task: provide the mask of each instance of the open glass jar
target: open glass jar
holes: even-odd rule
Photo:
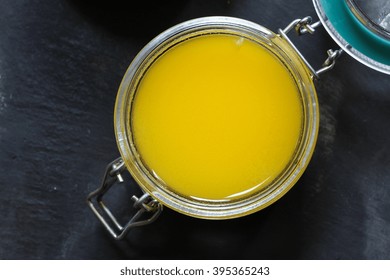
[[[183,214],[203,219],[228,219],[247,215],[267,207],[285,194],[298,180],[308,165],[316,144],[319,116],[316,93],[313,81],[320,74],[332,68],[341,51],[330,51],[322,69],[315,71],[288,38],[287,33],[294,28],[299,34],[312,33],[320,23],[311,24],[311,18],[297,19],[277,34],[257,24],[242,19],[227,17],[207,17],[187,21],[171,28],[159,35],[143,48],[128,68],[118,91],[114,119],[116,138],[121,157],[109,164],[101,187],[87,197],[89,206],[115,239],[121,239],[130,228],[147,224],[155,220],[161,212],[164,205]],[[114,183],[123,181],[121,174],[127,169],[145,194],[139,198],[132,197],[139,212],[123,227],[103,202],[103,196]],[[361,59],[366,57],[343,41],[339,44],[348,51],[359,53]],[[322,1],[313,0],[320,16],[323,11]],[[334,34],[338,34],[326,17],[322,21]],[[388,66],[381,62],[374,67],[385,72]]]

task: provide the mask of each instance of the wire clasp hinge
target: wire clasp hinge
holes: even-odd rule
[[[309,16],[302,19],[297,19],[291,22],[286,28],[278,30],[279,35],[287,41],[294,50],[295,50],[302,60],[312,73],[315,78],[319,78],[319,75],[332,69],[334,66],[338,57],[343,53],[343,50],[341,49],[336,50],[330,49],[327,52],[328,57],[326,59],[319,70],[315,70],[296,47],[292,41],[291,41],[287,35],[293,28],[298,35],[310,34],[314,34],[316,28],[321,25],[321,22],[319,21],[312,23],[312,18]]]
[[[134,195],[130,198],[134,203],[134,208],[138,209],[135,215],[123,226],[119,223],[117,219],[103,201],[103,197],[112,186],[117,183],[123,183],[124,181],[121,173],[126,169],[122,158],[119,158],[108,164],[100,188],[90,193],[87,198],[87,203],[97,217],[112,236],[118,240],[122,239],[130,229],[149,224],[155,221],[163,210],[163,206],[156,200],[152,198],[149,194],[145,193],[140,197]]]

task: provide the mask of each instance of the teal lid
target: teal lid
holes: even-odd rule
[[[390,8],[389,1],[385,0],[313,0],[314,5],[318,15],[325,28],[332,37],[346,52],[359,61],[372,68],[390,75]]]

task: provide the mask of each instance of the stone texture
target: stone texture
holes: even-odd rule
[[[191,218],[166,209],[157,222],[147,227],[135,229],[122,241],[113,241],[89,209],[85,201],[87,194],[98,187],[106,164],[118,156],[113,127],[113,110],[117,89],[125,70],[139,50],[156,35],[172,25],[192,18],[209,15],[226,15],[240,17],[254,21],[275,31],[296,18],[311,15],[316,18],[311,1],[256,0],[194,1],[136,1],[19,0],[1,0],[0,6],[0,259],[236,259],[390,259],[390,253],[390,81],[389,77],[366,68],[346,55],[342,57],[333,71],[326,74],[316,83],[320,102],[321,124],[317,148],[308,169],[293,189],[279,201],[267,209],[244,218],[222,221],[210,221]],[[321,62],[326,50],[336,45],[322,29],[316,35],[294,38],[310,61]]]

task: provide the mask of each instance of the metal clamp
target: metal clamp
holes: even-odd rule
[[[302,19],[297,19],[293,21],[284,29],[279,29],[278,31],[279,35],[287,41],[290,45],[298,54],[302,60],[312,73],[315,78],[319,78],[319,75],[332,69],[334,66],[338,57],[343,53],[343,49],[334,50],[330,49],[327,51],[328,57],[322,65],[322,68],[316,71],[300,52],[289,38],[287,35],[293,28],[298,35],[303,35],[308,33],[313,34],[316,28],[321,25],[321,22],[319,21],[312,23],[312,18],[309,16]]]
[[[133,196],[131,198],[134,202],[134,208],[139,209],[135,214],[123,227],[118,221],[107,206],[103,203],[103,197],[112,186],[116,183],[121,183],[124,181],[121,173],[125,170],[125,166],[121,157],[108,164],[100,188],[90,193],[87,198],[87,203],[97,217],[112,236],[117,240],[122,239],[130,229],[149,224],[155,221],[163,210],[163,205],[146,193],[144,193],[141,197]],[[147,218],[140,219],[144,216],[147,216]]]

